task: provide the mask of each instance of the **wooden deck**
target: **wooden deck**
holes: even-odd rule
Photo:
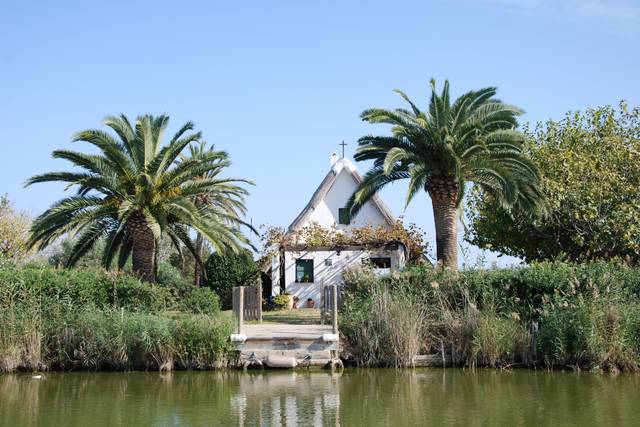
[[[247,361],[255,359],[265,361],[272,355],[294,358],[301,364],[305,365],[324,366],[339,357],[340,346],[339,342],[323,340],[325,334],[332,334],[332,325],[306,324],[291,324],[263,323],[261,324],[245,324],[242,331],[247,341],[235,343],[235,347],[239,354],[240,367]]]
[[[243,330],[248,340],[265,339],[286,339],[297,340],[295,339],[312,340],[321,339],[323,335],[332,333],[332,325],[306,324],[292,324],[270,323],[263,323],[261,324],[245,324]]]
[[[235,287],[233,293],[233,314],[237,323],[236,333],[232,334],[230,338],[238,354],[239,366],[246,367],[253,365],[274,367],[317,366],[342,366],[339,356],[340,348],[337,313],[338,301],[338,291],[335,285],[324,287],[326,305],[322,312],[317,309],[300,309],[262,313],[260,301],[255,295],[261,295],[260,285],[249,287]],[[321,318],[329,324],[320,324]]]

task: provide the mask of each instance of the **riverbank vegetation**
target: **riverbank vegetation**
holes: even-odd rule
[[[414,267],[387,277],[374,277],[372,270],[365,267],[349,272],[346,278],[344,301],[340,327],[345,339],[347,353],[353,363],[362,366],[409,366],[418,353],[445,353],[453,366],[468,367],[484,366],[497,367],[515,366],[583,369],[613,371],[639,371],[640,361],[640,269],[615,262],[599,262],[590,264],[542,263],[510,269],[469,271],[465,272],[436,271],[427,267]]]
[[[212,369],[224,365],[228,354],[228,337],[232,330],[229,319],[221,315],[217,296],[210,289],[196,287],[185,281],[176,281],[160,272],[158,284],[150,284],[124,273],[111,273],[94,269],[74,270],[57,269],[46,265],[28,265],[20,268],[6,259],[0,262],[0,371],[60,369],[64,370],[197,369]]]
[[[348,360],[359,366],[411,366],[417,354],[440,354],[452,366],[564,368],[631,372],[640,371],[640,260],[638,192],[639,109],[600,107],[521,132],[515,129],[520,110],[495,99],[495,87],[471,91],[450,104],[448,82],[439,95],[433,83],[429,111],[421,111],[402,93],[412,110],[366,110],[361,117],[367,122],[392,124],[392,136],[361,137],[355,159],[375,161],[347,206],[353,214],[389,182],[409,178],[408,202],[421,191],[427,191],[434,205],[437,268],[425,264],[427,246],[419,228],[398,223],[391,228],[365,226],[344,232],[312,225],[293,235],[272,227],[263,235],[264,262],[284,244],[334,246],[401,241],[409,250],[409,268],[380,278],[367,265],[346,272],[340,327]],[[146,115],[132,125],[125,116],[109,117],[104,121],[114,135],[98,130],[81,131],[73,140],[92,143],[100,153],[93,155],[57,149],[53,157],[68,160],[84,172],[51,172],[28,179],[27,184],[60,180],[77,189],[76,194],[59,201],[33,221],[14,208],[6,196],[0,199],[0,371],[55,369],[209,369],[224,365],[232,353],[229,338],[233,326],[219,310],[231,306],[231,287],[252,284],[261,276],[241,227],[256,231],[244,221],[247,179],[221,177],[230,165],[228,153],[208,148],[188,121],[164,147],[161,136],[169,117]],[[516,268],[457,271],[457,224],[462,205],[468,207],[467,241],[533,262]],[[118,272],[106,271],[115,263]]]
[[[523,258],[532,263],[521,267],[487,271],[482,269],[458,273],[414,267],[385,278],[376,278],[366,268],[353,271],[346,278],[342,326],[352,361],[361,366],[409,366],[418,353],[439,353],[447,356],[453,366],[519,366],[637,372],[640,368],[640,261],[637,164],[640,139],[640,108],[629,109],[623,101],[618,109],[607,106],[567,114],[564,120],[538,124],[533,130],[525,128],[520,153],[540,168],[540,189],[548,211],[546,216],[528,215],[525,210],[505,209],[501,198],[481,186],[472,187],[467,203],[470,219],[465,239],[474,244]],[[394,165],[390,150],[383,165]]]

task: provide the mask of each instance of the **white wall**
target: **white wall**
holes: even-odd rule
[[[360,227],[367,225],[377,226],[386,224],[385,219],[381,213],[371,202],[367,202],[355,218],[353,218],[351,224],[346,226],[338,224],[338,209],[343,208],[351,195],[357,187],[357,183],[345,166],[338,174],[332,186],[324,198],[313,211],[301,226],[306,226],[313,222],[317,223],[324,227],[329,228],[335,225],[338,230]]]
[[[306,300],[311,297],[316,303],[316,307],[320,307],[320,290],[321,284],[328,285],[342,285],[342,272],[347,267],[360,265],[363,259],[367,259],[371,257],[386,257],[391,258],[391,270],[400,268],[405,264],[403,248],[401,246],[396,250],[342,250],[339,255],[336,251],[317,251],[285,252],[285,291],[300,298],[299,307],[306,307]],[[299,259],[312,259],[314,263],[314,283],[295,283],[295,261]],[[280,293],[279,282],[279,270],[276,262],[273,268],[273,288],[274,294]],[[390,273],[390,269],[375,269],[378,274]],[[332,259],[332,266],[325,266],[325,259]]]

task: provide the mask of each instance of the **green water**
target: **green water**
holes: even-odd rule
[[[524,371],[502,372],[490,370],[471,372],[459,370],[420,369],[416,370],[348,370],[341,375],[318,371],[244,373],[240,372],[177,372],[165,375],[154,373],[45,373],[42,379],[34,379],[28,374],[0,375],[0,426],[95,426],[120,425],[143,426],[199,425],[374,426],[452,425],[569,426],[640,425],[640,376],[622,376]]]

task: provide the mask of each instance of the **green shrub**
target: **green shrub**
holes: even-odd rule
[[[288,308],[292,297],[288,294],[278,294],[280,295],[275,295],[272,300],[273,302],[273,306],[274,310],[284,310]]]
[[[5,290],[11,287],[24,289],[33,294],[42,303],[44,308],[60,305],[72,305],[81,306],[94,305],[98,307],[123,307],[129,310],[155,312],[163,311],[176,305],[175,298],[166,288],[142,282],[135,277],[122,273],[108,272],[101,270],[72,270],[60,269],[47,266],[29,266],[22,269],[8,266],[0,269],[0,287]]]
[[[176,298],[169,290],[158,285],[142,282],[136,278],[125,274],[119,274],[112,286],[111,297],[109,302],[116,307],[121,307],[131,311],[160,312],[173,308],[176,303]]]
[[[232,288],[238,286],[250,286],[254,284],[259,276],[259,270],[249,251],[244,251],[236,255],[230,252],[224,254],[214,253],[208,258],[205,264],[205,270],[206,274],[204,286],[211,288],[220,298],[221,306],[226,309],[231,308],[232,302]]]
[[[171,290],[178,296],[187,291],[193,286],[192,280],[183,277],[179,269],[166,262],[160,262],[158,266],[158,270],[156,279],[158,284]]]
[[[191,291],[184,295],[180,301],[180,307],[181,311],[202,314],[206,314],[212,316],[220,312],[220,308],[219,297],[211,290],[207,288],[202,288],[192,287]]]

